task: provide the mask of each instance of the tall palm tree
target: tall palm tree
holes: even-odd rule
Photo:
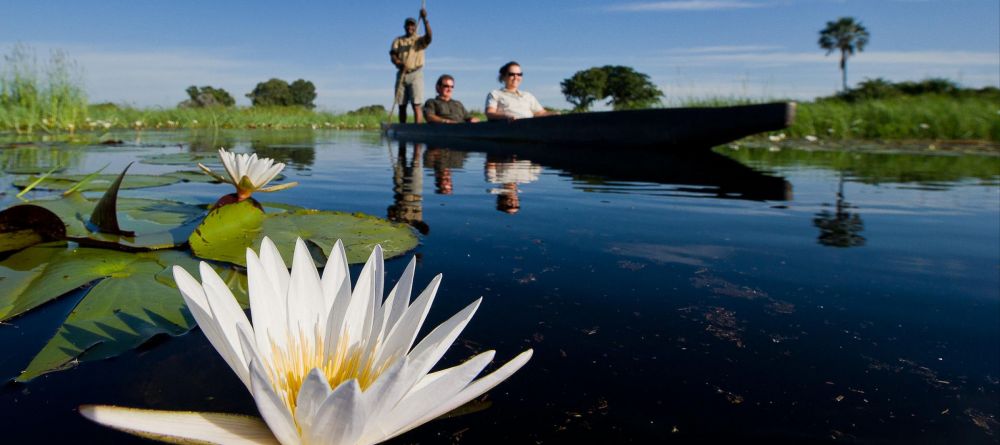
[[[846,63],[849,56],[862,51],[869,40],[870,36],[866,28],[852,17],[842,17],[835,21],[829,21],[824,29],[820,31],[820,37],[818,43],[820,47],[827,50],[828,55],[839,48],[841,54],[840,67],[842,74],[843,90],[847,91],[847,76]]]

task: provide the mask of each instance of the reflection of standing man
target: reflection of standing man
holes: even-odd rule
[[[422,145],[414,143],[413,156],[408,162],[407,151],[407,146],[405,142],[399,141],[398,155],[393,164],[393,204],[387,208],[387,216],[389,220],[409,224],[425,235],[429,232],[429,226],[423,221],[422,206],[422,182],[421,157]]]
[[[423,21],[425,32],[423,36],[417,36],[417,21],[413,18],[407,18],[404,23],[406,34],[393,40],[390,51],[391,62],[397,67],[396,88],[395,95],[396,101],[399,105],[399,117],[401,123],[405,123],[407,118],[407,105],[412,106],[417,124],[423,122],[422,112],[420,108],[423,98],[423,67],[425,59],[425,50],[432,40],[432,32],[427,20],[427,11],[422,8],[420,12],[420,17]]]

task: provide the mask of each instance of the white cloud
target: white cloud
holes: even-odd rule
[[[767,6],[766,4],[743,1],[688,0],[681,0],[677,1],[666,1],[635,3],[631,3],[609,6],[604,9],[608,11],[625,12],[642,12],[665,11],[696,11],[740,9],[759,8]]]

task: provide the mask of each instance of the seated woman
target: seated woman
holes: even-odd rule
[[[511,120],[551,115],[559,113],[546,111],[532,94],[518,89],[523,79],[523,71],[517,62],[512,61],[500,67],[498,80],[504,84],[504,88],[491,91],[486,99],[485,114],[489,120]]]

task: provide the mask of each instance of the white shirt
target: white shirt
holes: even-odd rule
[[[497,112],[512,115],[516,118],[530,118],[534,116],[534,113],[544,111],[544,109],[534,96],[530,93],[523,91],[510,92],[504,89],[498,89],[490,92],[487,97],[486,102],[485,109],[496,108]]]

